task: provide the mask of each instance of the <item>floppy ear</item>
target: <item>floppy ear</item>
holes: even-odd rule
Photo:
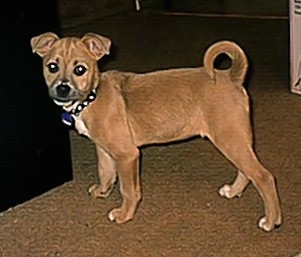
[[[93,33],[88,33],[84,35],[81,40],[85,44],[92,55],[95,59],[95,60],[99,60],[102,56],[107,55],[110,53],[111,40],[110,39],[100,35]]]
[[[49,51],[52,47],[55,41],[56,41],[60,38],[57,35],[51,32],[47,32],[32,38],[30,42],[33,53],[37,53],[39,56],[44,57]]]

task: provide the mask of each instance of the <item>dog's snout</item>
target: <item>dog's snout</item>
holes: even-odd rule
[[[56,89],[57,93],[58,96],[62,98],[66,98],[71,90],[71,89],[68,85],[60,84],[62,85],[58,85]]]

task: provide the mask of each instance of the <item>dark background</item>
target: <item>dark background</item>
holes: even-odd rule
[[[47,94],[47,90],[42,75],[42,67],[40,58],[32,53],[30,45],[30,38],[48,30],[60,33],[60,26],[57,2],[52,0],[39,2],[33,1],[7,1],[1,4],[1,20],[0,73],[0,162],[0,211],[20,203],[44,192],[72,178],[71,162],[68,130],[60,123],[60,112],[50,100]]]

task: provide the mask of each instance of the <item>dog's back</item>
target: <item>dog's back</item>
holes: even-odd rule
[[[248,112],[248,98],[242,83],[247,70],[247,60],[242,50],[234,43],[227,41],[222,41],[208,48],[204,57],[204,67],[196,68],[189,68],[171,69],[141,74],[132,73],[108,72],[103,78],[113,81],[119,81],[121,93],[124,101],[130,127],[136,144],[141,145],[148,143],[157,143],[187,138],[196,135],[206,135],[209,133],[210,117],[225,116],[226,112],[240,116],[239,112]],[[222,53],[226,53],[232,59],[232,66],[227,70],[218,70],[214,68],[214,62],[217,56]]]

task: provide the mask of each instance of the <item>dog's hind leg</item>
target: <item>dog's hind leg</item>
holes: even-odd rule
[[[242,172],[238,170],[237,176],[234,182],[230,185],[231,184],[226,184],[219,189],[219,194],[229,199],[235,197],[240,197],[249,182],[249,180]]]
[[[98,161],[98,167],[99,184],[95,184],[89,187],[88,192],[94,197],[105,198],[111,193],[114,188],[114,184],[116,180],[117,174],[115,162],[109,154],[104,151],[101,147],[97,146],[96,145],[96,150]]]
[[[272,230],[276,225],[280,225],[281,221],[281,214],[279,200],[274,176],[261,164],[253,150],[251,137],[250,133],[247,133],[248,129],[244,129],[244,125],[233,122],[221,128],[220,126],[221,131],[215,131],[215,133],[209,137],[214,144],[227,158],[230,161],[244,174],[243,176],[239,175],[237,182],[243,182],[242,184],[246,183],[246,178],[252,182],[258,191],[264,203],[265,211],[265,216],[259,220],[259,227],[266,231]]]

